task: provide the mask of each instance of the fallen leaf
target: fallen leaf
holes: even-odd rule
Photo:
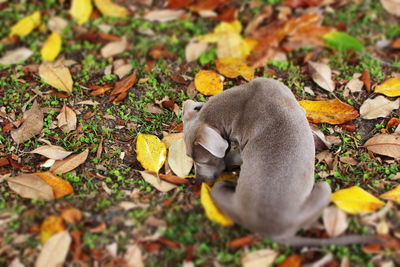
[[[374,92],[377,93],[381,93],[387,96],[394,97],[400,96],[400,77],[396,77],[398,78],[392,78],[388,79],[381,84],[376,86]]]
[[[253,244],[255,240],[255,237],[253,235],[249,235],[249,236],[240,237],[233,240],[229,242],[227,246],[230,248],[234,248],[246,246]]]
[[[44,244],[38,257],[35,263],[35,267],[40,267],[44,266],[49,267],[53,267],[62,266],[67,256],[70,246],[71,242],[71,238],[68,231],[63,231],[54,235]]]
[[[387,156],[392,157],[397,159],[400,158],[400,135],[394,134],[378,134],[369,139],[364,145],[365,148],[374,153]]]
[[[29,49],[25,47],[21,47],[6,52],[0,59],[0,64],[6,65],[15,64],[19,62],[25,61],[27,59],[33,54],[32,50]]]
[[[151,21],[166,22],[170,21],[175,20],[183,16],[185,12],[182,10],[174,10],[166,9],[163,9],[159,10],[153,10],[147,13],[142,17],[145,19]]]
[[[68,24],[67,20],[63,19],[62,17],[54,16],[50,18],[48,22],[48,26],[51,31],[60,34],[62,33],[64,29]]]
[[[34,153],[42,155],[50,159],[59,160],[61,160],[70,155],[72,152],[67,151],[63,148],[59,146],[51,145],[43,145],[29,152],[30,153]]]
[[[191,4],[194,0],[168,0],[167,6],[165,7],[169,8],[174,9],[186,7]]]
[[[134,245],[127,245],[126,248],[126,252],[124,256],[127,266],[143,267],[145,266],[144,263],[142,252],[140,248],[137,244],[132,244]]]
[[[167,182],[178,185],[181,184],[189,185],[191,184],[190,179],[181,178],[181,177],[170,174],[165,174],[159,173],[159,178]]]
[[[47,183],[48,185],[52,187],[54,194],[55,198],[57,198],[65,196],[74,193],[74,192],[73,188],[69,182],[55,175],[50,172],[41,172],[37,173],[33,173]]]
[[[113,96],[117,96],[126,93],[136,82],[137,78],[136,73],[132,73],[132,74],[127,76],[123,79],[115,83],[114,89],[112,91],[110,95]]]
[[[147,171],[140,171],[141,175],[145,181],[152,185],[155,188],[159,191],[162,192],[167,192],[177,187],[177,185],[167,182],[164,181],[159,178],[156,173]]]
[[[57,117],[58,121],[58,127],[61,128],[64,132],[68,133],[76,129],[77,121],[76,113],[70,108],[65,105],[64,105],[62,109]]]
[[[128,10],[124,7],[120,5],[114,3],[110,0],[94,0],[94,2],[96,6],[100,11],[103,15],[117,17],[124,17],[128,15]]]
[[[320,101],[302,100],[298,102],[306,111],[306,115],[308,120],[313,123],[319,123],[324,122],[332,124],[341,124],[354,119],[359,115],[358,111],[353,107],[347,104],[346,104],[335,98],[335,99]]]
[[[183,178],[187,176],[190,172],[193,166],[193,159],[186,155],[186,146],[183,138],[176,141],[169,147],[168,154],[168,163],[173,172],[178,176]]]
[[[330,92],[333,92],[335,88],[335,84],[333,80],[332,79],[332,72],[330,68],[327,64],[309,61],[308,63],[309,65],[309,70],[312,78],[315,83],[316,83],[322,88]]]
[[[155,135],[139,133],[137,137],[136,146],[137,159],[141,164],[144,169],[150,171],[157,173],[163,165],[166,159],[166,155],[167,151],[164,143]]]
[[[321,5],[321,0],[284,0],[282,4],[282,5],[287,6],[294,8],[302,7],[317,6]]]
[[[84,24],[88,21],[92,12],[93,7],[92,6],[91,0],[72,0],[71,8],[70,8],[69,12],[76,22],[80,25]]]
[[[172,133],[163,137],[163,139],[161,140],[165,145],[167,149],[176,141],[180,139],[183,139],[184,136],[183,133]]]
[[[400,16],[400,1],[398,0],[380,0],[381,3],[385,10],[389,13],[396,16]]]
[[[210,194],[211,190],[211,188],[208,184],[204,183],[203,182],[201,186],[200,199],[201,203],[205,211],[206,216],[212,221],[213,221],[223,226],[230,226],[234,224],[234,223],[231,219],[221,212],[217,206],[214,203],[212,199]]]
[[[386,200],[399,201],[400,201],[400,185],[397,185],[395,188],[380,195],[379,197]]]
[[[329,236],[330,237],[336,237],[340,235],[345,232],[348,226],[347,217],[346,213],[339,209],[338,207],[334,206],[330,206],[325,208],[323,212],[323,216],[322,216],[325,229]]]
[[[57,215],[51,215],[47,217],[46,217],[40,226],[40,242],[43,244],[55,234],[63,231],[66,229],[63,218],[61,216]]]
[[[69,69],[62,64],[60,63],[42,63],[39,67],[39,75],[45,83],[47,83],[55,88],[68,93],[72,93],[73,87],[73,82]]]
[[[241,261],[243,267],[261,267],[272,266],[276,257],[278,256],[278,253],[270,249],[261,249],[263,250],[259,250],[246,253],[243,257]]]
[[[76,225],[77,224],[81,221],[82,217],[82,212],[79,210],[75,208],[69,207],[71,208],[66,208],[61,210],[61,217],[68,223]]]
[[[41,15],[39,11],[36,11],[31,14],[25,17],[18,21],[15,25],[11,27],[11,30],[9,34],[9,38],[15,35],[22,37],[27,35],[32,32],[35,28],[39,26],[41,22]]]
[[[53,61],[57,57],[61,50],[62,44],[62,39],[59,33],[54,32],[49,35],[49,36],[44,43],[42,48],[41,51],[42,60],[49,61]]]
[[[361,74],[357,73],[355,74],[353,74],[353,78],[346,84],[345,88],[349,89],[351,93],[361,92],[363,85],[364,87],[364,82],[359,79],[359,78]]]
[[[371,79],[370,75],[368,71],[368,69],[364,69],[362,73],[362,75],[361,80],[363,81],[365,88],[366,86],[367,92],[369,92],[371,91]]]
[[[358,214],[364,212],[372,212],[386,204],[369,193],[357,186],[353,186],[345,189],[340,189],[332,194],[332,202],[336,204],[339,208],[345,211],[350,214]]]
[[[105,58],[111,57],[121,53],[125,51],[127,47],[128,44],[125,38],[120,39],[122,40],[110,42],[105,45],[101,50],[101,55]]]
[[[57,174],[62,174],[70,171],[74,169],[80,165],[85,162],[88,156],[89,152],[90,151],[86,150],[78,154],[72,155],[68,157],[63,160],[57,161],[54,164],[50,169],[50,172]]]
[[[115,74],[121,79],[126,75],[131,72],[133,68],[131,64],[125,64],[123,65],[118,67],[114,69],[113,73]]]
[[[19,195],[24,198],[49,200],[54,199],[54,195],[53,190],[48,184],[35,175],[29,174],[24,174],[22,175],[8,178],[7,180],[9,187]]]
[[[301,256],[297,254],[293,254],[288,257],[281,263],[276,267],[301,267],[301,264],[303,260]],[[341,267],[343,267],[342,265]]]
[[[394,109],[398,109],[400,104],[400,99],[396,99],[395,101],[391,101],[387,99],[383,96],[379,95],[373,99],[368,99],[361,105],[360,110],[360,114],[361,118],[366,119],[375,119],[381,117],[387,117]]]
[[[17,143],[22,143],[39,134],[40,134],[43,128],[43,112],[35,100],[30,110],[24,112],[23,117],[24,121],[22,125],[17,129],[11,130],[11,136],[13,140]]]
[[[231,78],[235,78],[239,76],[240,75],[241,76],[248,81],[252,80],[254,77],[254,69],[253,69],[246,64],[244,60],[238,59],[236,58],[229,57],[225,58],[221,58],[215,61],[216,67],[219,73],[220,73],[226,77]]]
[[[325,42],[325,44],[329,47],[339,50],[339,51],[348,50],[360,51],[364,49],[364,47],[362,43],[357,39],[353,37],[346,33],[337,31],[333,31],[324,35],[323,38]]]
[[[201,70],[196,74],[195,78],[195,82],[194,80],[196,90],[205,95],[215,95],[223,91],[223,77],[218,74],[212,71],[208,70]]]
[[[201,42],[195,38],[196,39],[191,39],[185,48],[185,57],[187,62],[189,62],[197,60],[203,52],[205,52],[208,48],[208,44],[203,42]]]

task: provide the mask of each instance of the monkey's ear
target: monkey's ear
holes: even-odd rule
[[[183,103],[183,119],[184,123],[194,118],[198,113],[201,109],[204,104],[205,103],[200,102],[196,102],[192,100],[188,100]]]
[[[204,125],[200,130],[195,141],[195,144],[201,145],[203,147],[213,155],[219,158],[223,158],[227,149],[229,145],[227,141],[214,129],[208,126],[209,125]]]

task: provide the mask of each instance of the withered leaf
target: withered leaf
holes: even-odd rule
[[[51,145],[43,145],[45,146],[41,146],[30,152],[28,153],[34,153],[42,155],[50,159],[59,160],[61,160],[70,155],[72,152],[67,151],[63,148],[59,146]]]
[[[346,213],[342,211],[342,210],[335,206],[330,206],[326,208],[325,208],[323,212],[323,220],[324,226],[327,232],[330,237],[335,237],[340,235],[345,232],[348,226],[347,217]]]
[[[68,172],[74,169],[80,165],[85,162],[88,156],[89,152],[90,151],[86,150],[78,154],[72,155],[63,160],[59,161],[56,161],[52,167],[51,166],[50,171],[56,174],[60,174]]]
[[[17,129],[11,131],[11,136],[16,143],[22,143],[39,134],[40,134],[43,128],[43,112],[40,108],[37,102],[35,101],[32,106],[29,110],[24,112],[23,117],[24,121],[21,127]]]
[[[335,85],[332,79],[332,73],[330,68],[327,64],[309,61],[308,63],[309,65],[309,69],[311,76],[315,83],[316,83],[322,88],[332,93],[335,88]]]
[[[64,105],[60,113],[57,117],[58,121],[58,127],[61,128],[64,132],[68,132],[67,133],[76,129],[77,121],[76,113],[70,108],[65,105]]]
[[[115,84],[113,91],[111,92],[111,96],[118,95],[124,93],[129,89],[136,83],[136,79],[137,79],[136,73],[132,73],[132,74],[117,82]]]
[[[24,174],[22,175],[8,178],[7,181],[10,188],[23,198],[27,198],[31,199],[35,198],[39,199],[48,200],[54,199],[54,195],[53,190],[50,186],[36,175],[28,174]]]
[[[364,145],[365,148],[374,153],[387,156],[392,157],[397,159],[400,158],[400,135],[394,134],[379,134],[369,139]]]

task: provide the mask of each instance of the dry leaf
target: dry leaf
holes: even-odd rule
[[[184,136],[183,133],[172,133],[167,135],[161,140],[165,145],[168,150],[170,146],[176,141],[180,139],[183,139]]]
[[[35,263],[35,267],[44,267],[42,266],[51,267],[55,267],[62,266],[67,256],[70,246],[71,242],[71,238],[68,231],[63,231],[54,235],[46,242],[42,248],[40,253]]]
[[[54,194],[55,198],[57,198],[65,196],[75,192],[74,191],[73,188],[69,182],[55,175],[50,172],[42,172],[38,173],[33,173],[47,183],[48,185],[52,187]]]
[[[381,93],[387,96],[394,97],[400,96],[400,77],[396,77],[398,78],[392,78],[388,79],[381,84],[375,87],[375,93]]]
[[[49,36],[44,43],[42,48],[41,51],[42,60],[48,61],[52,61],[57,57],[61,50],[62,44],[62,39],[59,33],[54,32],[49,35]]]
[[[321,101],[317,101],[303,100],[298,102],[306,111],[306,115],[308,120],[313,123],[319,123],[324,122],[332,124],[341,124],[354,119],[359,115],[357,110],[353,107],[349,105],[344,103],[337,99],[333,99],[329,100]]]
[[[80,25],[81,25],[88,21],[92,12],[93,7],[92,6],[91,0],[72,0],[71,7],[69,11],[69,12],[76,22]]]
[[[166,182],[162,180],[158,177],[156,173],[147,171],[140,171],[141,174],[144,180],[150,184],[154,187],[161,192],[167,192],[177,187],[177,185]]]
[[[120,5],[114,3],[110,0],[94,0],[94,2],[96,6],[100,11],[103,15],[109,16],[120,17],[124,17],[128,15],[128,10],[124,7]]]
[[[31,14],[23,18],[19,21],[13,26],[11,28],[9,35],[11,37],[15,35],[22,37],[27,35],[32,32],[35,28],[39,26],[41,22],[41,15],[39,11],[36,11]]]
[[[142,267],[146,266],[144,264],[142,252],[140,248],[137,244],[132,244],[134,245],[127,245],[126,249],[126,253],[124,256],[124,260],[125,260],[127,265],[130,266],[138,267]]]
[[[139,133],[137,137],[136,146],[137,159],[141,164],[144,169],[157,173],[164,163],[166,159],[166,153],[167,153],[165,145],[158,137],[154,135],[148,134]]]
[[[57,215],[51,215],[44,219],[44,220],[40,226],[40,242],[43,244],[50,238],[55,234],[65,230],[66,229],[63,218],[61,216]]]
[[[253,69],[246,64],[244,60],[230,57],[226,57],[228,58],[222,58],[215,60],[217,71],[226,77],[231,78],[235,78],[239,76],[240,75],[241,76],[248,81],[252,80],[254,77],[254,69]]]
[[[309,61],[308,63],[309,65],[309,70],[312,78],[315,83],[316,83],[322,88],[330,92],[333,92],[335,88],[335,84],[333,80],[332,79],[332,72],[330,68],[327,64]]]
[[[380,0],[381,3],[385,10],[389,13],[396,16],[400,16],[400,0]]]
[[[349,188],[343,189],[337,191],[332,194],[332,202],[336,204],[339,208],[351,214],[358,214],[364,212],[372,212],[386,204],[369,193],[357,186],[354,186]]]
[[[67,223],[72,224],[77,224],[81,221],[82,217],[82,213],[80,210],[70,207],[72,208],[66,208],[61,210],[61,216]]]
[[[68,21],[62,18],[63,17],[54,16],[50,18],[48,22],[48,26],[51,31],[54,32],[61,34],[66,26],[68,25]]]
[[[86,150],[78,154],[72,155],[63,160],[59,161],[56,161],[55,163],[50,169],[51,172],[57,174],[62,174],[70,171],[74,169],[80,165],[85,162],[88,156],[89,152],[90,151]]]
[[[186,155],[186,146],[183,138],[176,141],[169,147],[168,154],[168,162],[170,167],[174,173],[178,176],[183,178],[187,176],[190,172],[193,166],[193,159]]]
[[[30,153],[34,153],[42,155],[50,159],[59,160],[61,160],[70,155],[72,152],[67,151],[63,148],[59,146],[49,145],[44,145],[39,147],[34,150],[29,152]]]
[[[64,105],[62,109],[57,117],[58,121],[58,127],[62,129],[63,131],[67,133],[76,129],[77,121],[76,113],[70,108],[65,105]]]
[[[276,257],[278,256],[278,253],[270,249],[261,249],[263,250],[259,250],[246,253],[243,257],[241,261],[243,267],[265,267],[272,266]]]
[[[400,158],[400,135],[394,134],[378,134],[368,140],[367,141],[364,145],[365,148],[374,153],[391,157],[398,159]]]
[[[22,125],[17,129],[11,130],[11,136],[16,143],[22,143],[39,134],[40,134],[43,128],[43,112],[35,100],[30,110],[24,112],[23,117],[24,121]]]
[[[347,83],[345,88],[349,89],[351,93],[361,92],[363,85],[364,87],[364,82],[359,79],[361,75],[362,74],[356,73],[352,76],[354,77]]]
[[[160,9],[162,10],[153,10],[147,13],[142,17],[145,19],[151,21],[165,22],[175,20],[183,16],[185,12],[182,10]]]
[[[39,66],[39,75],[42,79],[42,80],[55,88],[68,93],[72,93],[73,87],[73,82],[69,69],[64,66],[63,64],[59,63],[44,63]]]
[[[101,50],[101,55],[105,58],[111,57],[121,53],[125,51],[127,47],[128,44],[125,38],[120,39],[122,40],[110,42],[105,45]]]
[[[395,201],[400,201],[400,185],[398,185],[393,189],[380,195],[379,197],[383,199]]]
[[[35,175],[29,174],[19,175],[21,176],[11,177],[7,179],[9,187],[19,195],[24,198],[49,200],[54,199],[54,195],[53,190],[48,184]]]
[[[339,209],[338,207],[334,206],[329,206],[324,209],[323,214],[323,221],[325,229],[330,237],[336,237],[340,235],[345,232],[348,226],[347,217],[346,213]]]
[[[212,71],[208,70],[201,70],[196,74],[194,83],[195,83],[196,90],[205,95],[215,95],[223,91],[223,77],[216,73]]]
[[[383,96],[378,96],[373,99],[368,99],[361,105],[360,110],[360,116],[364,119],[375,119],[381,117],[387,117],[394,109],[398,109],[400,104],[400,99],[396,99],[395,101],[391,101],[387,99]]]
[[[118,97],[119,95],[126,94],[129,89],[136,83],[136,79],[137,79],[136,73],[132,73],[132,74],[117,82],[116,82],[113,90],[110,95]]]
[[[21,47],[6,52],[0,59],[0,64],[7,65],[11,64],[15,64],[19,62],[24,61],[30,57],[33,53],[31,50],[25,47]]]
[[[198,41],[197,38],[193,38],[195,39],[191,39],[185,48],[185,57],[187,62],[189,62],[197,60],[201,54],[207,50],[208,46],[208,44],[203,42]]]
[[[222,213],[219,209],[214,203],[211,196],[211,188],[208,184],[204,183],[203,182],[201,186],[200,199],[201,203],[205,211],[206,216],[212,221],[213,221],[223,226],[230,226],[234,224],[234,222],[226,215]]]
[[[114,69],[113,73],[115,74],[121,79],[126,75],[131,72],[133,68],[131,64],[125,64],[123,65],[118,67]]]
[[[276,267],[301,267],[302,262],[303,260],[301,256],[297,254],[293,254],[288,257],[281,263]]]

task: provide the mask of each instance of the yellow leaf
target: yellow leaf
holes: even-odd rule
[[[94,0],[96,6],[100,11],[103,15],[109,16],[120,17],[124,17],[128,15],[128,11],[125,7],[118,5],[114,3],[110,0]]]
[[[308,120],[313,123],[319,123],[324,122],[332,124],[341,124],[356,118],[359,114],[357,110],[353,107],[349,105],[344,103],[337,99],[331,99],[329,100],[321,101],[317,101],[303,100],[298,102],[306,111],[306,115]]]
[[[92,12],[92,5],[91,0],[72,0],[71,8],[70,8],[69,12],[76,22],[80,25],[81,25],[88,21]]]
[[[362,212],[372,212],[386,204],[369,193],[365,191],[359,187],[355,186],[349,188],[339,190],[332,194],[332,200],[338,207],[347,212],[351,214],[358,214]]]
[[[400,201],[400,184],[393,189],[385,193],[380,195],[380,198],[388,200],[399,201]]]
[[[23,18],[19,21],[13,26],[12,25],[11,31],[9,35],[10,37],[16,35],[20,36],[21,37],[27,35],[33,31],[36,27],[40,25],[41,19],[41,15],[39,11],[35,11],[34,13]]]
[[[40,242],[43,244],[51,237],[55,234],[59,232],[63,231],[66,229],[63,218],[61,216],[57,215],[50,215],[43,221],[40,227]]]
[[[400,96],[400,77],[396,78],[391,78],[387,80],[381,84],[375,87],[375,93],[381,93],[387,96],[394,97]]]
[[[223,81],[222,77],[218,74],[212,71],[208,70],[201,70],[196,74],[195,78],[195,82],[194,80],[196,90],[205,95],[215,95],[223,91]]]
[[[202,183],[200,197],[201,203],[205,211],[206,216],[212,221],[213,221],[222,225],[223,226],[230,226],[234,224],[234,222],[228,217],[221,212],[215,205],[211,197],[210,193],[211,189],[209,185],[205,183]]]
[[[244,60],[231,57],[227,57],[225,58],[218,59],[214,62],[216,63],[216,67],[219,72],[226,77],[231,78],[235,78],[239,76],[240,75],[244,78],[249,81],[253,79],[254,77],[254,70],[245,63]]]
[[[149,134],[145,134],[139,133],[137,137],[136,146],[137,159],[141,164],[144,169],[158,173],[159,170],[163,165],[166,159],[166,146],[157,136]]]
[[[203,42],[212,43],[217,43],[217,54],[218,58],[230,57],[239,58],[246,58],[254,47],[255,45],[255,41],[249,38],[243,39],[240,34],[242,27],[240,21],[236,20],[230,23],[226,22],[222,22],[215,27],[213,33],[208,34],[199,36],[199,40]]]
[[[69,69],[63,65],[59,63],[44,63],[39,66],[39,75],[42,79],[45,82],[57,89],[64,91],[68,93],[71,93],[73,89],[73,82]]]
[[[232,172],[225,172],[221,174],[216,180],[217,181],[224,181],[237,182],[238,178],[238,175],[237,175]]]
[[[34,175],[38,176],[50,186],[52,187],[54,194],[55,198],[57,198],[65,196],[70,194],[74,192],[73,188],[69,182],[57,176],[50,172],[42,172],[38,173],[34,173]]]
[[[42,59],[46,61],[53,61],[58,55],[61,50],[62,43],[62,39],[60,35],[58,33],[54,32],[47,38],[41,50]]]

